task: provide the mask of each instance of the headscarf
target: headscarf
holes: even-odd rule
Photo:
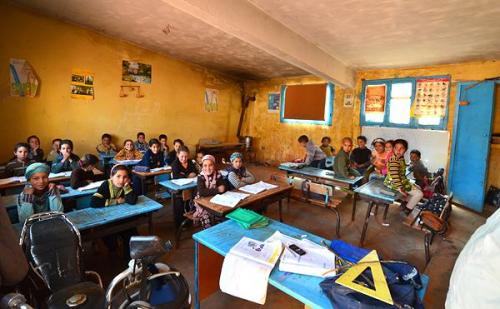
[[[207,154],[208,155],[204,155],[202,159],[202,162],[206,160],[208,160],[212,161],[215,166],[216,161],[214,156],[213,155]]]
[[[230,161],[232,162],[236,159],[238,158],[242,159],[243,158],[242,154],[238,152],[233,152],[235,153],[232,153],[230,157]]]
[[[242,177],[244,177],[246,173],[246,170],[244,166],[242,166],[238,169],[234,168],[232,165],[225,169],[229,172],[228,173],[234,172],[237,176]],[[238,152],[234,152],[230,157],[231,164],[232,163],[235,159],[239,158],[242,159],[242,154]]]
[[[36,173],[44,173],[49,174],[50,171],[48,166],[46,164],[42,163],[33,163],[26,168],[25,175],[26,179],[29,181],[32,176]]]
[[[200,176],[204,178],[206,188],[212,189],[216,187],[216,184],[217,180],[220,176],[219,172],[215,168],[214,171],[211,175],[204,174],[203,168],[201,172],[200,171]],[[208,154],[202,157],[202,164],[205,160],[209,160],[212,161],[215,166],[215,157],[211,155]]]

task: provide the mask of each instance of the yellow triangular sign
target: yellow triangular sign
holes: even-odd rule
[[[361,259],[358,264],[354,265],[336,280],[336,283],[341,285],[389,304],[394,305],[393,300],[388,287],[386,279],[381,266],[377,252],[374,250]],[[368,268],[370,268],[373,277],[374,289],[369,288],[354,282],[357,277],[364,272]]]

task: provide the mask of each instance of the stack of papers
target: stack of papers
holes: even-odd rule
[[[240,193],[238,192],[228,191],[222,194],[218,194],[211,198],[210,202],[216,204],[218,204],[224,206],[233,208],[242,200],[249,196],[249,194]]]
[[[250,210],[245,209],[239,208],[225,216],[236,222],[245,229],[258,228],[268,226],[269,222],[268,218]]]
[[[166,166],[168,165],[165,166],[156,168],[150,169],[150,172],[156,172],[164,170],[166,170],[170,169],[170,166]]]
[[[105,181],[96,181],[98,182],[93,182],[89,184],[86,186],[78,188],[77,190],[81,192],[94,189],[101,187],[99,186]]]
[[[245,237],[243,237],[237,244],[232,247],[226,256],[223,263],[219,284],[222,291],[231,295],[238,297],[260,304],[264,304],[266,299],[269,276],[282,251],[282,246],[280,241],[268,242],[263,242]]]
[[[195,177],[191,178],[183,178],[175,179],[171,180],[171,182],[179,186],[184,186],[192,183],[196,183],[197,182],[197,178]]]
[[[331,270],[335,269],[335,254],[324,247],[306,239],[296,239],[276,231],[266,242],[280,240],[283,244],[285,248],[279,265],[279,271],[288,272],[319,277],[328,277],[335,276],[336,272]],[[294,244],[305,251],[307,253],[301,256],[288,248],[293,244]]]
[[[278,186],[261,181],[258,182],[250,185],[247,185],[239,188],[240,191],[247,192],[253,194],[257,194],[264,191],[275,188],[279,187]]]
[[[0,185],[11,184],[9,183],[25,182],[27,181],[25,177],[23,176],[14,176],[16,177],[12,177],[1,179],[0,180]]]

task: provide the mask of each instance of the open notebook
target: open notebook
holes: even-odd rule
[[[77,190],[83,192],[81,191],[85,191],[99,188],[100,186],[104,181],[96,181],[98,182],[93,182],[89,184],[86,186],[78,188]]]
[[[12,177],[1,179],[0,180],[0,185],[10,184],[11,183],[26,182],[26,178],[23,176],[14,176],[16,177]]]
[[[222,291],[231,295],[261,304],[265,303],[267,293],[268,279],[271,272],[282,251],[282,246],[281,241],[277,241],[263,242],[244,237],[237,244],[232,247],[224,259],[219,284]]]
[[[228,191],[222,194],[218,194],[211,198],[210,201],[211,203],[218,204],[224,206],[233,208],[242,200],[249,196],[249,194],[241,193],[232,191]]]
[[[259,181],[259,182],[241,187],[238,189],[241,191],[253,194],[257,194],[264,191],[278,187],[275,185],[271,184],[261,181]]]
[[[197,182],[197,178],[195,177],[191,178],[183,178],[175,179],[171,180],[171,182],[179,186],[182,186]]]

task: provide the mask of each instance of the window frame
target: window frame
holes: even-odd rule
[[[326,110],[325,112],[326,120],[314,120],[292,119],[284,118],[286,99],[286,89],[288,85],[282,85],[280,91],[280,123],[298,124],[302,124],[323,125],[332,126],[333,120],[334,107],[335,89],[335,85],[332,83],[326,83],[326,91],[325,106]]]
[[[360,114],[360,126],[366,126],[391,127],[396,128],[428,129],[433,130],[447,130],[448,119],[451,87],[451,75],[439,75],[437,76],[422,76],[399,78],[368,80],[362,80],[362,90],[360,94],[361,105]],[[391,93],[393,84],[409,82],[412,83],[411,107],[414,103],[416,92],[416,81],[419,79],[438,79],[441,78],[448,78],[450,81],[450,85],[448,89],[448,97],[445,116],[441,118],[439,125],[422,125],[418,123],[418,119],[414,117],[410,117],[410,121],[409,124],[397,124],[389,122],[390,115]],[[371,85],[379,85],[383,83],[386,87],[386,103],[384,111],[384,118],[383,122],[379,123],[366,121],[365,108],[365,98],[366,86]]]

